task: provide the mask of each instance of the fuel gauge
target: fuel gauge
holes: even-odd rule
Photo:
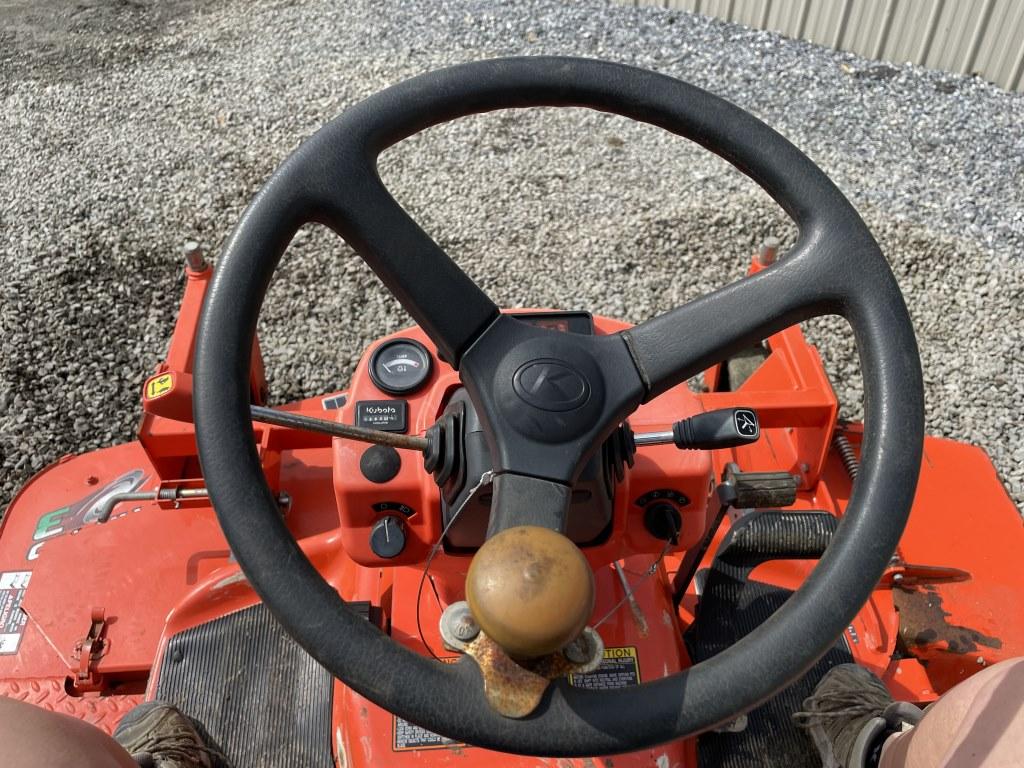
[[[394,395],[408,394],[418,389],[426,382],[431,370],[431,355],[421,343],[410,339],[394,339],[379,346],[372,354],[369,365],[370,376],[377,388],[386,393]]]

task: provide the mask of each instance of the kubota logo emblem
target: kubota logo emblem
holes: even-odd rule
[[[515,391],[522,400],[535,407],[549,411],[566,411],[575,409],[586,403],[590,395],[590,386],[587,380],[570,365],[561,361],[549,359],[532,360],[521,366],[515,373],[513,383]]]

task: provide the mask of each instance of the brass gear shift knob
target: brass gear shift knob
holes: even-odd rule
[[[482,630],[512,657],[533,658],[553,653],[579,637],[594,609],[594,577],[586,558],[573,542],[558,532],[540,526],[519,526],[502,531],[486,541],[473,558],[466,580],[466,598],[473,616]]]

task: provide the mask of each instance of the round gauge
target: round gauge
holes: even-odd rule
[[[372,381],[383,392],[395,395],[410,393],[418,389],[426,382],[431,370],[431,355],[421,343],[408,339],[394,339],[383,344],[376,349],[370,359],[369,370]]]

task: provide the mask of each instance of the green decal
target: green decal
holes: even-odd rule
[[[39,519],[36,530],[33,536],[33,541],[40,541],[53,536],[58,535],[63,532],[62,518],[66,515],[71,507],[65,507],[42,515]]]

